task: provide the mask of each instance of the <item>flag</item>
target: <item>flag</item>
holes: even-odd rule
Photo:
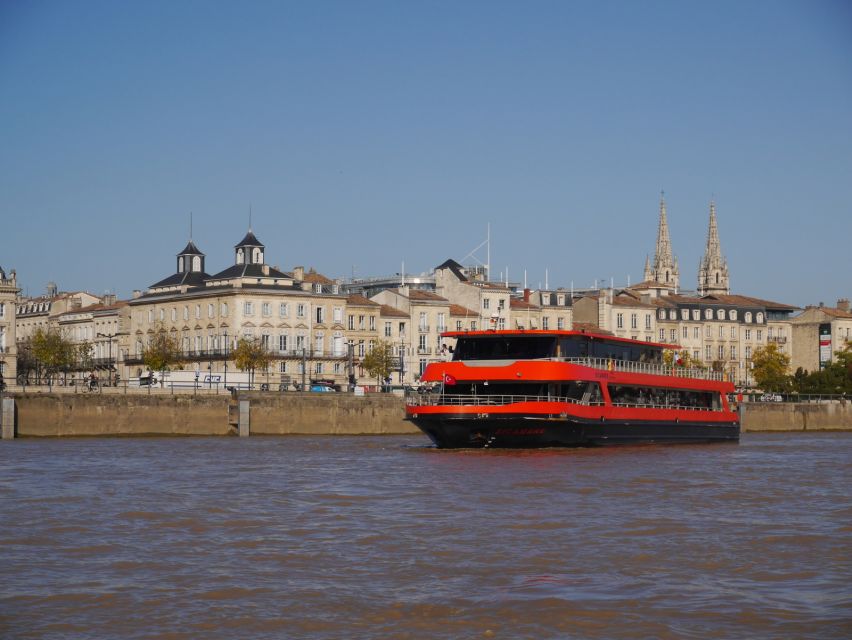
[[[456,384],[456,378],[450,374],[449,373],[445,373],[443,377],[443,380],[444,384],[448,385],[452,385]]]

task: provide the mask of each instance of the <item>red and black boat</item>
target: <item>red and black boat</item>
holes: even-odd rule
[[[664,362],[664,352],[677,346],[638,341],[579,331],[516,330],[493,331],[447,332],[442,336],[457,339],[451,361],[429,364],[420,379],[425,388],[406,393],[406,417],[426,433],[439,448],[522,448],[640,443],[738,441],[740,432],[739,417],[729,406],[728,397],[735,388],[721,373],[699,368],[691,369]]]

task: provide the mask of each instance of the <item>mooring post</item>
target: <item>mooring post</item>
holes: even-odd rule
[[[240,437],[248,437],[250,434],[250,400],[239,400],[239,420],[238,424],[239,434]]]
[[[14,398],[3,397],[2,400],[2,409],[0,412],[0,429],[2,432],[2,439],[14,439],[15,435],[15,402]]]

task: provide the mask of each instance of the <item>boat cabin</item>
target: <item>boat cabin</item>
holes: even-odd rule
[[[457,361],[482,360],[539,360],[543,359],[560,360],[580,358],[593,358],[652,364],[663,364],[663,350],[673,348],[673,345],[664,345],[582,332],[566,331],[526,331],[480,332],[452,332],[443,335],[457,338],[452,360]]]

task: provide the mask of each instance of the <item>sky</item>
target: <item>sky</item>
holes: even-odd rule
[[[654,252],[661,189],[665,191],[672,244],[680,265],[682,289],[694,289],[706,239],[710,201],[715,198],[722,249],[729,263],[733,292],[802,306],[852,295],[852,2],[824,0],[676,1],[393,2],[59,1],[0,2],[0,266],[15,270],[24,293],[40,295],[51,280],[67,291],[113,292],[124,298],[175,272],[175,256],[192,236],[212,274],[233,264],[233,249],[250,227],[266,246],[267,262],[289,272],[297,264],[340,279],[427,272],[450,257],[465,264],[485,261],[483,243],[490,227],[491,277],[552,288],[641,281],[646,254]]]

